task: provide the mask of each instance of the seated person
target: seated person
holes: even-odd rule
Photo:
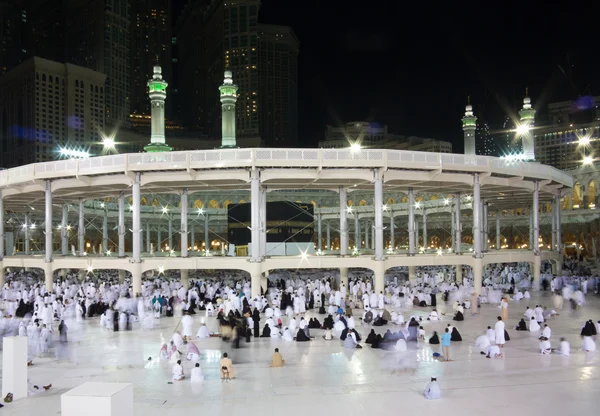
[[[429,340],[429,344],[435,344],[433,345],[440,344],[439,338],[437,332],[438,331],[434,331],[432,336],[431,336]]]
[[[542,355],[546,355],[552,353],[552,350],[551,345],[547,337],[540,337],[540,351]]]
[[[374,330],[375,329],[371,329],[371,330],[366,340],[365,339],[365,343],[370,344],[372,344],[376,339],[376,334]]]
[[[324,331],[323,338],[326,340],[332,340],[333,338],[332,330],[328,329]]]
[[[432,377],[430,382],[427,384],[424,392],[424,396],[425,398],[430,400],[439,399],[441,396],[441,391],[438,383],[437,382],[436,378]]]
[[[204,377],[199,363],[196,363],[194,368],[192,368],[191,373],[190,382],[200,382],[204,380]]]
[[[303,342],[310,341],[310,338],[308,338],[304,330],[300,329],[299,328],[295,338],[296,342]]]
[[[270,365],[270,367],[283,367],[285,362],[282,357],[280,353],[278,348],[275,348],[274,353],[272,357],[272,361]]]
[[[564,356],[570,356],[570,345],[568,341],[566,341],[566,338],[562,337],[560,340],[560,348],[555,352],[557,353]]]
[[[184,379],[184,373],[183,368],[181,365],[181,360],[178,360],[172,369],[172,377],[173,381],[179,381]]]
[[[515,330],[520,331],[526,331],[528,330],[524,318],[521,318],[521,319],[518,324],[515,328]]]
[[[425,340],[425,331],[423,327],[421,326],[420,325],[418,332],[418,340]]]
[[[488,358],[504,358],[502,353],[498,345],[490,345],[488,348],[488,352],[486,356]]]
[[[434,308],[430,313],[428,319],[428,320],[435,321],[439,320],[439,315],[436,309]]]

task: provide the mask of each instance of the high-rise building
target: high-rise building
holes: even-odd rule
[[[106,74],[106,83],[105,118],[107,126],[112,127],[127,124],[130,113],[130,36],[129,0],[97,0],[93,1],[65,0],[66,26],[66,61],[87,68]],[[148,77],[144,75],[142,78],[145,83]]]
[[[498,150],[494,139],[490,131],[490,127],[488,122],[484,121],[477,124],[476,132],[477,152],[478,155],[491,156],[498,156]]]
[[[59,149],[64,148],[81,151],[89,150],[100,142],[100,134],[104,129],[104,113],[105,75],[89,69],[69,64],[65,64],[34,57],[17,66],[0,78],[0,167],[6,168],[30,163],[54,160],[60,156]]]
[[[299,42],[293,31],[290,27],[284,26],[258,24],[258,63],[259,85],[258,98],[260,136],[269,147],[296,147],[298,130],[298,64]]]
[[[504,157],[510,155],[522,154],[522,145],[520,140],[517,140],[515,133],[515,123],[510,116],[505,116],[501,129],[491,134],[496,148],[496,155],[499,157]]]
[[[130,77],[131,85],[130,100],[131,98],[130,111],[134,114],[150,114],[150,103],[147,96],[147,81],[152,75],[153,65],[161,65],[163,78],[170,82],[172,78],[172,17],[171,0],[130,0],[130,43],[131,47],[130,54],[131,62],[130,67],[131,73]],[[169,107],[170,99],[166,106],[166,113],[170,114]]]
[[[27,11],[18,0],[8,0],[4,1],[0,1],[0,75],[6,72],[19,64],[25,60],[27,56],[27,34],[29,29],[27,15]]]
[[[224,69],[231,71],[238,87],[238,99],[236,105],[236,133],[238,137],[260,137],[259,100],[258,45],[258,35],[257,26],[258,12],[260,4],[260,0],[227,0],[224,7],[223,22],[224,44]]]
[[[193,0],[187,4],[177,22],[174,35],[176,58],[172,92],[175,110],[175,118],[180,119],[183,125],[190,131],[197,131],[204,135],[221,138],[221,107],[218,88],[222,83],[224,67],[224,5],[223,1]]]

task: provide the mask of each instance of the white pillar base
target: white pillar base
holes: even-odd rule
[[[541,264],[541,256],[535,256],[534,254],[533,269],[533,290],[538,291],[540,290]]]
[[[136,298],[142,296],[142,278],[141,265],[138,263],[136,263],[136,267],[132,270],[132,281],[133,297]]]
[[[27,383],[28,371],[27,365],[28,357],[28,337],[20,336],[3,337],[2,383],[2,399],[9,393],[13,393],[13,400],[17,400],[22,398],[26,398],[28,394],[28,381]]]
[[[463,280],[462,265],[456,265],[455,268],[455,281],[459,284],[461,284]]]
[[[260,297],[261,289],[261,272],[260,267],[261,269],[260,263],[254,263],[251,272],[250,270],[251,280],[251,295],[252,299],[257,298],[255,297]]]
[[[417,279],[416,272],[416,266],[408,266],[408,274],[409,282],[416,282],[416,277]]]
[[[348,268],[340,268],[340,275],[339,288],[343,287],[341,286],[344,285],[345,285],[346,289],[348,286]]]
[[[187,269],[182,269],[180,270],[181,282],[182,284],[185,289],[188,289],[189,285],[189,270]]]
[[[126,275],[126,272],[127,271],[119,269],[121,270],[118,270],[118,278],[119,284],[120,284],[124,283]]]
[[[62,416],[80,416],[84,408],[86,416],[129,416],[134,414],[133,393],[133,384],[127,383],[111,383],[89,382],[81,385],[61,395],[61,412]]]
[[[376,264],[374,272],[374,285],[375,293],[380,294],[378,293],[383,293],[385,286],[385,279],[384,281],[385,270],[384,263],[382,262],[376,262]]]
[[[483,260],[480,258],[474,258],[473,264],[473,268],[474,284],[475,293],[481,294],[482,285],[483,267]]]

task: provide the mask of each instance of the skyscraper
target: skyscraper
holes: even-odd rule
[[[104,111],[107,126],[112,127],[128,123],[130,111],[130,58],[129,43],[130,37],[129,0],[97,0],[93,1],[65,0],[66,26],[66,61],[87,68],[106,74],[106,85],[105,92],[106,98]],[[144,76],[142,81],[146,82],[148,76]]]
[[[258,58],[257,20],[260,0],[228,0],[225,4],[223,21],[225,54],[224,59],[225,69],[232,71],[235,80],[239,88],[238,93],[239,94],[236,106],[236,128],[238,137],[258,137],[260,132],[259,125],[259,99],[258,95],[259,89]]]
[[[297,146],[298,122],[298,61],[299,43],[292,29],[286,26],[259,24],[258,29],[258,48],[259,56],[258,63],[259,85],[259,94],[260,136],[269,147],[293,147]]]
[[[477,153],[478,155],[491,156],[498,156],[498,150],[496,144],[490,130],[489,122],[483,121],[479,123],[478,122],[476,131]]]
[[[130,0],[131,4],[130,13],[130,43],[131,47],[130,54],[131,60],[130,69],[131,91],[130,95],[131,99],[130,112],[137,114],[150,114],[150,103],[147,96],[147,79],[151,77],[154,65],[161,65],[163,78],[169,82],[172,80],[172,32],[171,28],[172,22],[171,0]],[[165,111],[169,114],[169,100]]]
[[[26,38],[28,30],[27,11],[22,6],[20,1],[16,0],[0,1],[0,75],[6,72],[19,64],[25,60],[27,56],[27,45]]]

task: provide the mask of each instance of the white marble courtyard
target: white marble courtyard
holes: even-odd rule
[[[487,305],[482,306],[482,314],[473,317],[465,313],[465,321],[456,323],[464,341],[451,346],[454,361],[448,363],[432,360],[432,351],[440,351],[439,345],[409,343],[409,352],[402,353],[373,349],[363,343],[364,349],[353,351],[343,349],[339,340],[325,341],[320,336],[320,331],[311,330],[314,340],[309,343],[287,343],[281,340],[253,338],[251,343],[241,342],[241,349],[235,350],[218,338],[194,341],[202,353],[201,365],[206,379],[202,384],[193,385],[187,380],[170,384],[171,364],[158,359],[161,332],[168,340],[178,323],[179,318],[160,318],[160,326],[150,331],[140,330],[115,333],[99,328],[99,318],[85,321],[80,332],[71,325],[67,350],[59,349],[60,362],[54,356],[35,360],[35,365],[29,368],[29,379],[36,384],[53,383],[52,390],[6,405],[0,412],[7,415],[60,415],[60,395],[86,381],[127,382],[134,383],[135,415],[230,414],[260,415],[282,413],[288,416],[332,414],[349,415],[414,413],[454,415],[478,414],[495,415],[571,415],[594,410],[600,402],[599,353],[582,353],[579,333],[584,320],[593,319],[596,323],[600,318],[600,297],[588,295],[586,305],[574,315],[569,309],[548,323],[552,329],[552,346],[558,346],[560,336],[566,336],[571,343],[572,354],[569,358],[556,355],[543,356],[539,354],[537,335],[512,330],[528,305],[533,307],[538,302],[551,307],[551,295],[546,291],[527,301],[510,302],[507,326],[511,339],[506,345],[504,359],[485,359],[474,345],[474,339],[495,322],[500,309]],[[228,352],[233,359],[237,380],[222,384],[217,365],[222,352]],[[442,389],[442,400],[428,401],[422,397],[423,387],[431,376],[437,376]],[[285,368],[269,368],[270,358],[274,347],[279,348],[286,362]],[[452,322],[450,316],[444,316],[441,322],[423,324],[428,335]],[[431,308],[416,308],[411,312],[404,312],[405,317],[415,314],[425,315]],[[196,330],[204,316],[202,312],[194,317]],[[206,318],[210,329],[216,328],[216,318]],[[184,366],[187,376],[193,364],[185,361]],[[359,326],[358,330],[364,339],[369,331]],[[386,326],[375,329],[377,333],[385,333]],[[186,345],[180,351],[187,353]]]

